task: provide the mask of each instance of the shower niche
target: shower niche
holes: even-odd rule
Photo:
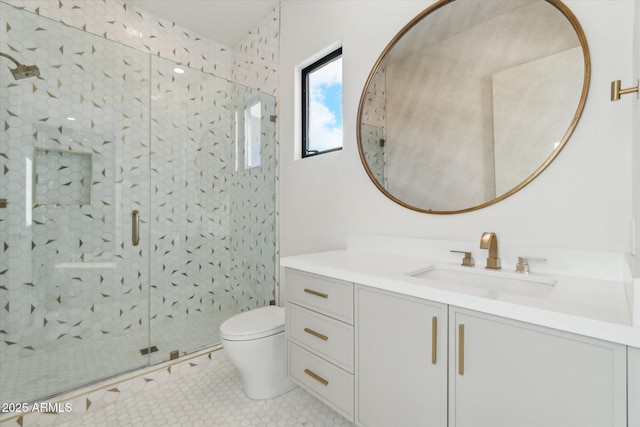
[[[92,153],[75,152],[68,150],[49,149],[36,147],[33,161],[34,179],[33,202],[34,206],[51,204],[68,205],[91,205],[92,174]]]

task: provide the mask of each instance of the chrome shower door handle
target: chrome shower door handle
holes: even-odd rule
[[[133,210],[132,213],[132,245],[136,247],[139,243],[140,237],[140,222],[139,211],[137,210]]]

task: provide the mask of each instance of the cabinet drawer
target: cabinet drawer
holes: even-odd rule
[[[287,306],[287,332],[290,339],[294,340],[349,372],[353,372],[354,331],[352,326],[290,303]]]
[[[353,283],[338,280],[296,270],[287,269],[286,283],[288,296],[288,299],[300,305],[322,313],[353,325]]]
[[[354,402],[354,376],[294,344],[288,343],[289,359],[289,375],[306,389],[314,394],[349,420],[353,422]]]

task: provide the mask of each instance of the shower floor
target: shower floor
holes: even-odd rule
[[[151,342],[148,341],[147,333],[143,331],[119,337],[113,337],[96,342],[85,343],[51,352],[44,352],[28,357],[8,361],[0,364],[0,373],[2,377],[2,384],[0,395],[0,402],[26,402],[40,400],[49,396],[127,371],[156,364],[169,359],[169,352],[179,350],[180,356],[211,346],[219,341],[219,325],[237,312],[229,310],[206,314],[190,319],[156,327],[152,331]],[[159,350],[143,356],[140,350],[154,345]]]

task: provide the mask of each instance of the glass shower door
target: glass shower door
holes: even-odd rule
[[[149,308],[149,55],[0,3],[0,51],[9,52],[23,63],[38,65],[40,76],[16,80],[5,66],[0,67],[0,117],[5,129],[0,135],[0,197],[7,202],[0,209],[0,378],[1,402],[29,402],[148,364]],[[136,245],[133,233],[138,223],[140,238]]]
[[[0,2],[0,51],[39,68],[39,76],[14,76],[5,66],[0,68],[0,178],[0,218],[0,401],[5,402],[35,401],[118,374],[193,352],[219,343],[219,323],[236,313],[268,304],[274,298],[276,245],[275,222],[276,126],[274,97],[212,75],[177,64],[67,26]]]
[[[241,311],[266,305],[274,298],[275,276],[275,122],[275,98],[260,92],[206,73],[180,66],[162,58],[152,57],[151,62],[151,234],[150,301],[152,364],[169,359],[172,354],[181,356],[219,343],[219,325],[229,317]]]

